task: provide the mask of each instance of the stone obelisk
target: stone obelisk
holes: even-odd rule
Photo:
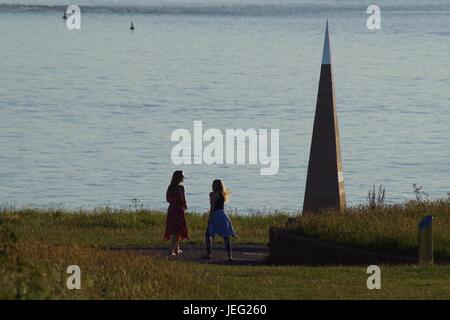
[[[345,193],[343,176],[338,123],[336,108],[331,60],[329,33],[327,20],[325,35],[321,69],[314,123],[310,153],[303,208],[303,212],[317,212],[323,209],[334,208],[343,210],[345,207]]]

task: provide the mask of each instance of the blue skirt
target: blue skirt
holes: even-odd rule
[[[230,236],[237,237],[229,217],[226,213],[224,209],[216,209],[213,214],[211,224],[208,225],[208,231],[210,235],[211,236],[215,236],[213,235],[217,234],[223,237],[228,237]]]

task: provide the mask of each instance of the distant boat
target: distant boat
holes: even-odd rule
[[[67,20],[66,11],[64,11],[64,15],[63,15],[62,19]]]
[[[130,30],[133,31],[135,28],[133,24],[133,22],[131,22]]]

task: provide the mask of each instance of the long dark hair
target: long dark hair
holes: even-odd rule
[[[184,177],[183,172],[180,170],[178,170],[173,173],[171,181],[169,186],[168,187],[167,192],[171,194],[175,193],[176,190],[178,185],[183,181]]]

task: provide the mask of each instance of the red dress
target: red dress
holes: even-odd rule
[[[189,238],[185,214],[187,207],[185,199],[184,191],[184,187],[179,185],[174,193],[170,193],[167,190],[166,196],[166,200],[170,203],[167,214],[166,226],[164,240],[170,240],[171,234],[175,236],[180,240]]]

